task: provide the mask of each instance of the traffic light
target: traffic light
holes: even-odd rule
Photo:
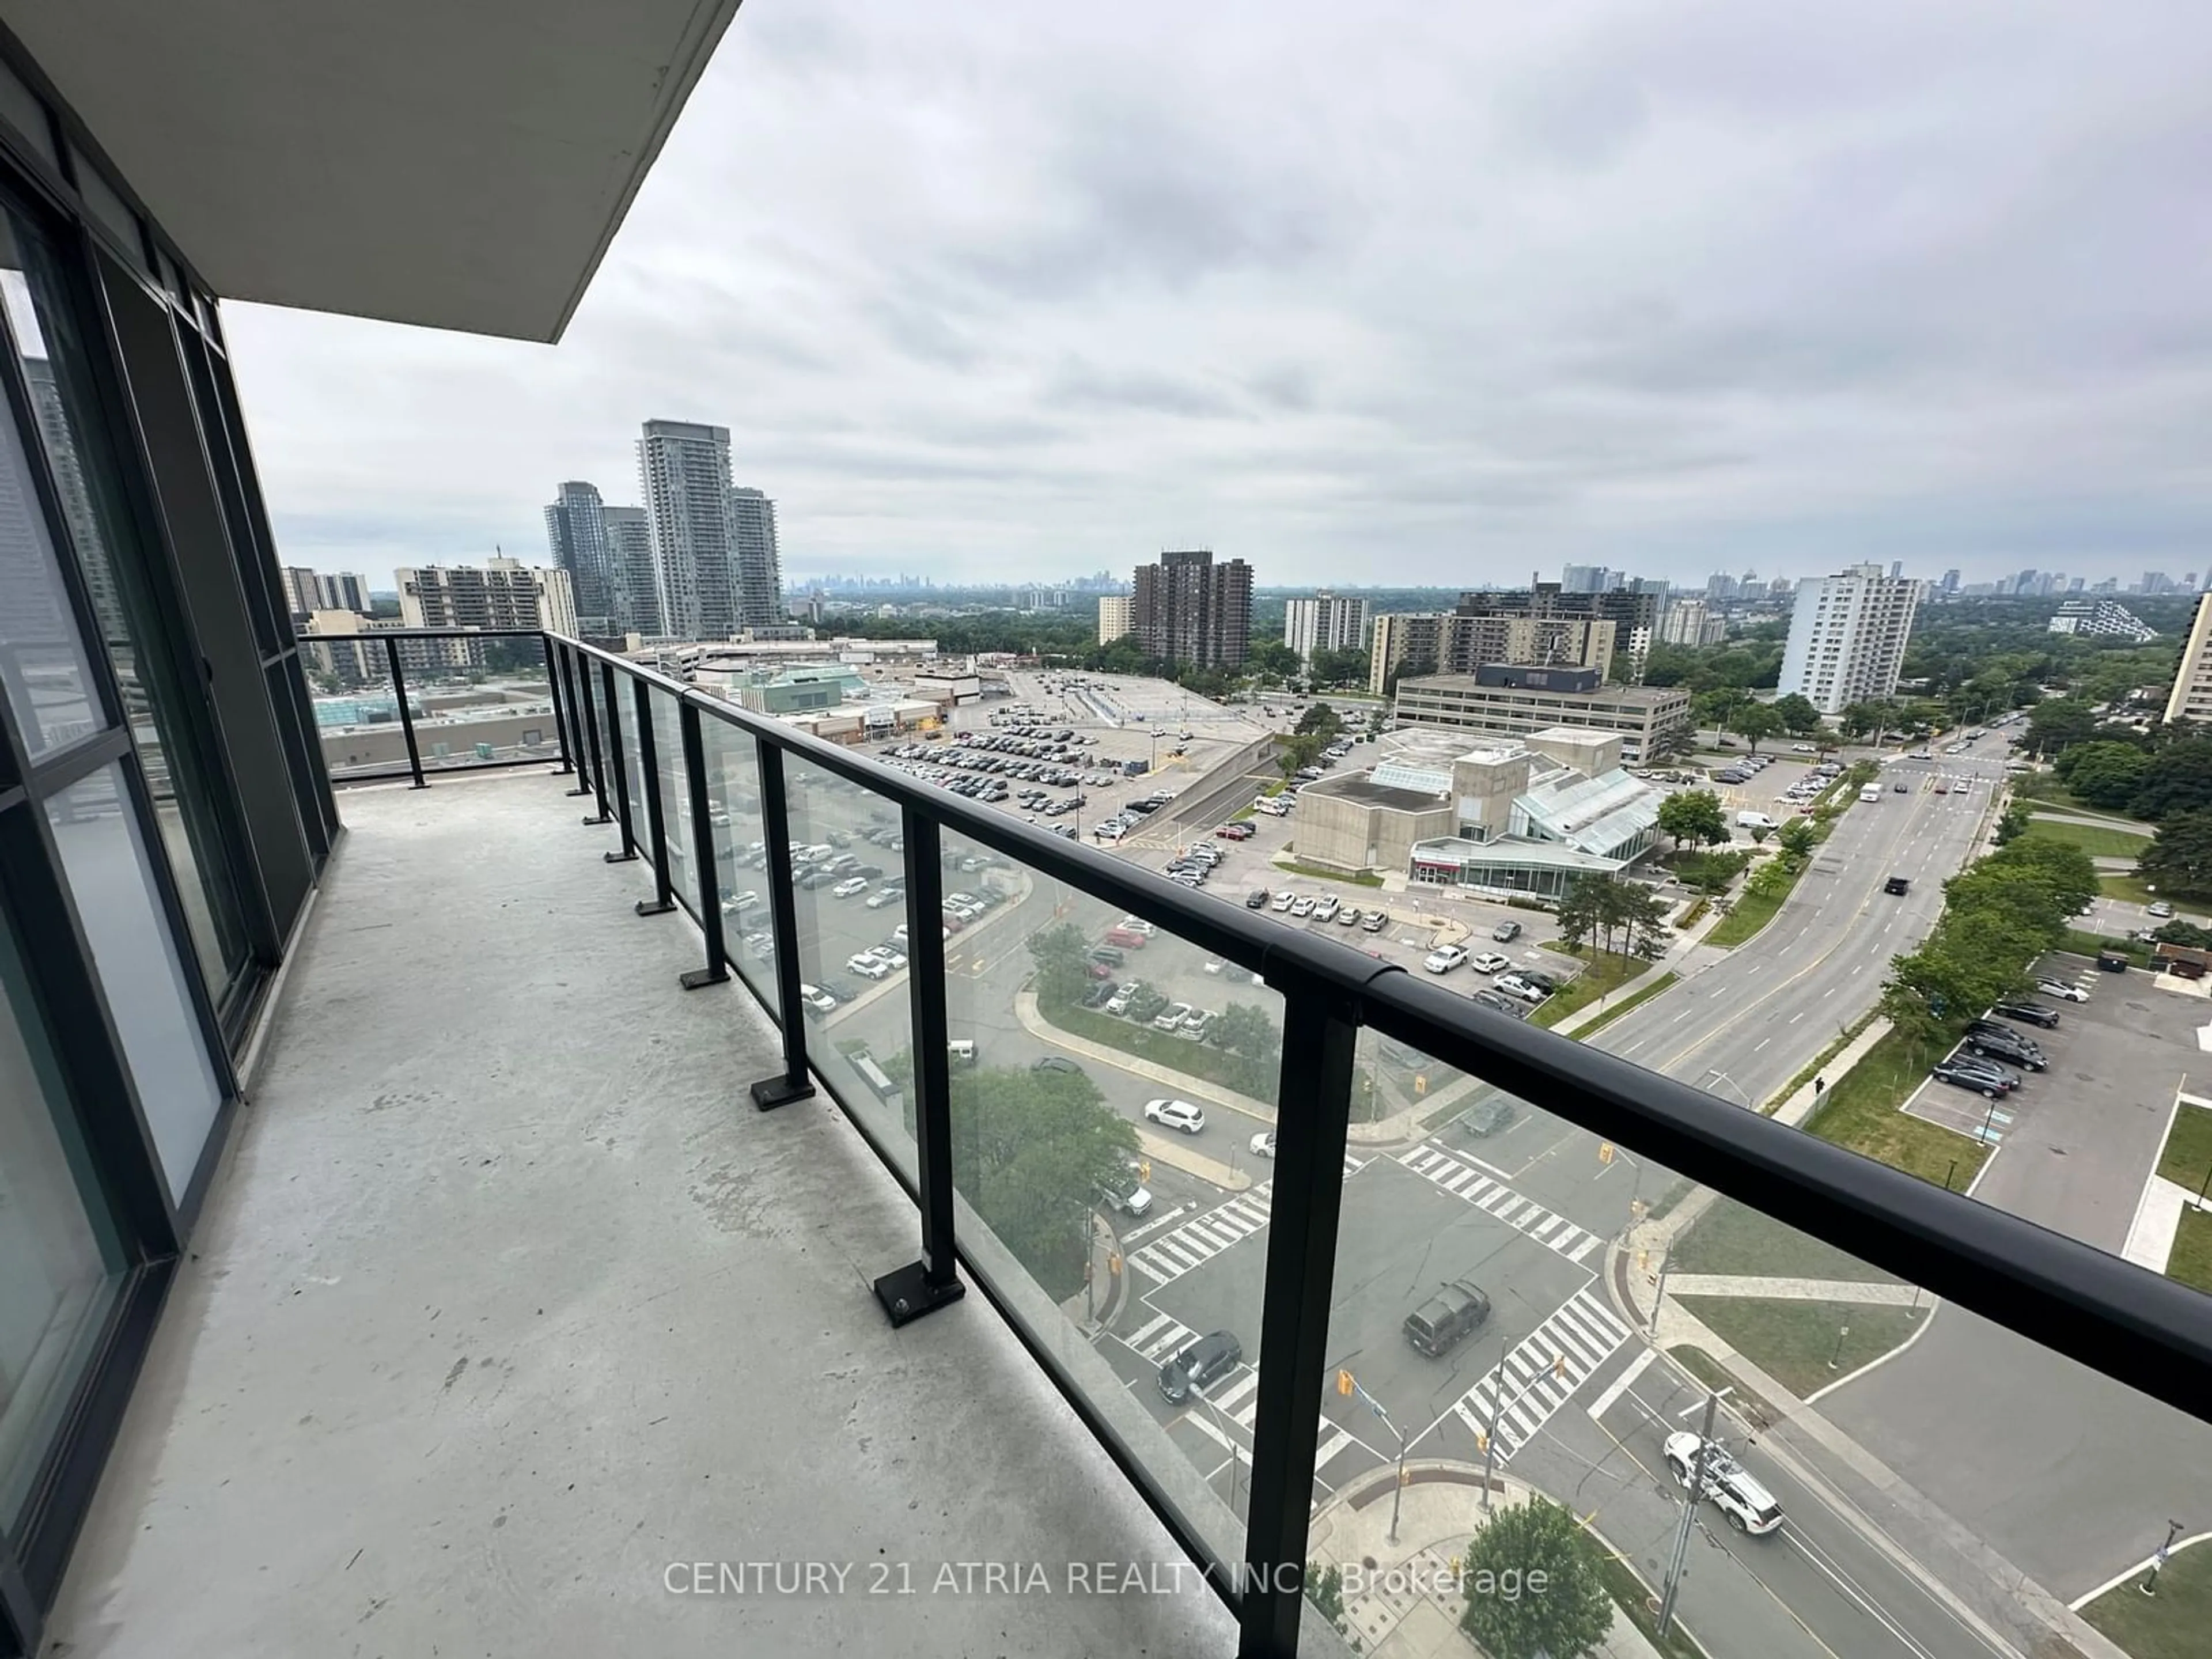
[[[1427,1081],[1425,1073],[1415,1075],[1413,1081],[1417,1096],[1425,1095]]]
[[[1337,1379],[1337,1390],[1340,1395],[1348,1396],[1353,1392],[1354,1383],[1352,1374],[1348,1369],[1340,1369]]]
[[[1601,1142],[1598,1151],[1598,1160],[1601,1166],[1608,1166],[1613,1159],[1615,1147],[1610,1141]]]
[[[1401,1468],[1399,1473],[1399,1486],[1407,1486],[1412,1485],[1413,1473],[1411,1469]]]
[[[1487,1455],[1489,1449],[1489,1436],[1485,1431],[1476,1431],[1475,1437],[1477,1450]]]

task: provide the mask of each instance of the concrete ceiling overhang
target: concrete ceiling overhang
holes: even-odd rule
[[[126,185],[218,296],[529,340],[558,339],[738,4],[738,0],[0,0],[0,14],[103,149]]]

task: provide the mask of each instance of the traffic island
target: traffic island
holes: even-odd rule
[[[1734,1294],[1680,1294],[1674,1298],[1679,1306],[1799,1399],[1808,1399],[1901,1346],[1929,1316],[1928,1306]],[[1902,1287],[1859,1286],[1860,1294]]]
[[[2203,1547],[2212,1534],[2202,1534],[2183,1541],[2159,1569],[2154,1594],[2145,1594],[2142,1587],[2149,1577],[2151,1563],[2148,1559],[2075,1608],[2085,1620],[2136,1659],[2203,1659],[2212,1642],[2212,1550]]]

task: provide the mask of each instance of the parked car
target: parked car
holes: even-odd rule
[[[1495,1133],[1518,1120],[1518,1109],[1512,1099],[1502,1094],[1492,1093],[1460,1117],[1458,1123],[1470,1133],[1485,1137]]]
[[[1963,1040],[1968,1048],[1979,1054],[2033,1072],[2041,1072],[2048,1068],[2048,1059],[2039,1046],[2012,1028],[1993,1020],[1978,1020],[1969,1026]]]
[[[1504,1013],[1517,1019],[1525,1019],[1529,1011],[1527,1006],[1493,990],[1486,988],[1470,994],[1469,1000],[1495,1012]]]
[[[1291,891],[1285,890],[1274,895],[1269,907],[1271,911],[1276,914],[1282,914],[1291,910],[1297,900],[1297,896]]]
[[[1234,1370],[1243,1360],[1242,1343],[1232,1333],[1220,1329],[1197,1339],[1163,1364],[1157,1380],[1160,1393],[1172,1405],[1182,1405],[1194,1390],[1201,1391]]]
[[[1473,957],[1469,963],[1477,972],[1486,975],[1493,975],[1510,967],[1510,958],[1501,954],[1492,952],[1483,952]]]
[[[1258,911],[1266,908],[1272,898],[1267,889],[1255,889],[1246,896],[1245,905],[1248,909]]]
[[[1423,966],[1425,971],[1439,975],[1447,974],[1468,961],[1468,953],[1459,945],[1447,945],[1432,951],[1424,960]]]
[[[1295,899],[1290,908],[1291,915],[1303,918],[1313,915],[1319,902],[1312,896],[1300,896]]]
[[[854,896],[866,890],[869,884],[866,878],[856,875],[838,882],[830,890],[833,897],[842,899]]]
[[[1119,990],[1118,981],[1108,977],[1097,980],[1087,987],[1080,1000],[1080,1005],[1086,1009],[1099,1009],[1109,1004]]]
[[[905,897],[904,887],[886,886],[869,894],[865,902],[865,908],[876,909],[902,902]]]
[[[1356,907],[1346,907],[1335,917],[1337,926],[1348,927],[1359,926],[1363,919],[1361,911]]]
[[[2174,916],[2175,911],[2173,905],[2169,902],[2162,900],[2153,901],[2147,908],[2148,913],[2151,916],[2163,919]]]
[[[1273,1158],[1276,1152],[1276,1133],[1273,1130],[1254,1134],[1249,1144],[1249,1151],[1254,1157]]]
[[[2056,1029],[2061,1022],[2058,1012],[2032,1002],[2013,1000],[1997,1002],[1990,1012],[2004,1019],[2023,1023],[2045,1029]]]
[[[1499,922],[1493,929],[1491,936],[1496,942],[1510,942],[1517,939],[1522,931],[1521,923],[1509,920]]]
[[[1498,975],[1493,981],[1494,988],[1499,992],[1531,1005],[1540,1003],[1549,994],[1518,973],[1508,973]]]
[[[1190,1134],[1199,1133],[1204,1128],[1206,1119],[1202,1109],[1194,1104],[1177,1099],[1155,1099],[1146,1103],[1143,1109],[1146,1120]]]
[[[1340,907],[1338,900],[1332,896],[1324,896],[1316,902],[1313,909],[1312,919],[1318,923],[1327,924],[1334,921],[1339,912]]]
[[[1172,1002],[1154,1018],[1152,1023],[1155,1030],[1171,1032],[1180,1029],[1182,1023],[1194,1010],[1192,1005],[1182,1002]]]
[[[1378,909],[1368,913],[1361,923],[1362,930],[1371,933],[1380,932],[1388,925],[1389,918],[1385,911]]]
[[[1939,1082],[1977,1092],[1994,1101],[2018,1087],[2018,1078],[1999,1066],[1970,1054],[1958,1054],[1939,1061],[1930,1068],[1930,1076]]]
[[[1042,1073],[1079,1076],[1085,1074],[1083,1067],[1073,1060],[1060,1055],[1046,1055],[1034,1061],[1030,1068],[1033,1073]]]
[[[2075,985],[2053,978],[2039,978],[2036,982],[2036,989],[2041,994],[2074,1003],[2086,1003],[2088,1000],[2088,994]]]
[[[838,999],[811,985],[803,983],[800,988],[801,999],[807,1012],[818,1018],[834,1012],[838,1006]]]
[[[1118,1017],[1127,1013],[1133,1002],[1144,988],[1140,982],[1133,981],[1126,983],[1110,994],[1104,1005],[1106,1013]]]
[[[894,970],[871,951],[858,953],[848,958],[845,965],[848,970],[872,981],[879,981],[887,977]]]

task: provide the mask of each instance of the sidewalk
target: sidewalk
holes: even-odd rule
[[[1711,1296],[1916,1306],[1925,1297],[1914,1294],[1917,1287],[1893,1281],[1838,1280],[1747,1275],[1677,1273],[1669,1275],[1667,1286],[1678,1296]]]
[[[2145,1187],[2122,1252],[2124,1259],[2162,1275],[2166,1272],[2184,1211],[2199,1207],[2197,1194],[2165,1177],[2154,1174]]]
[[[1483,1524],[1481,1471],[1478,1466],[1435,1460],[1413,1460],[1406,1466],[1413,1480],[1399,1500],[1398,1540],[1390,1540],[1395,1468],[1339,1493],[1313,1517],[1309,1550],[1316,1563],[1348,1569],[1355,1577],[1345,1596],[1346,1623],[1364,1653],[1379,1659],[1481,1659],[1480,1651],[1458,1628],[1465,1600],[1454,1587],[1452,1565]],[[1617,1612],[1611,1630],[1593,1652],[1606,1659],[1660,1659],[1657,1651],[1630,1620]],[[1499,1511],[1527,1502],[1532,1490],[1519,1480],[1498,1474],[1492,1499]],[[1608,1553],[1620,1554],[1592,1528],[1591,1535]]]

